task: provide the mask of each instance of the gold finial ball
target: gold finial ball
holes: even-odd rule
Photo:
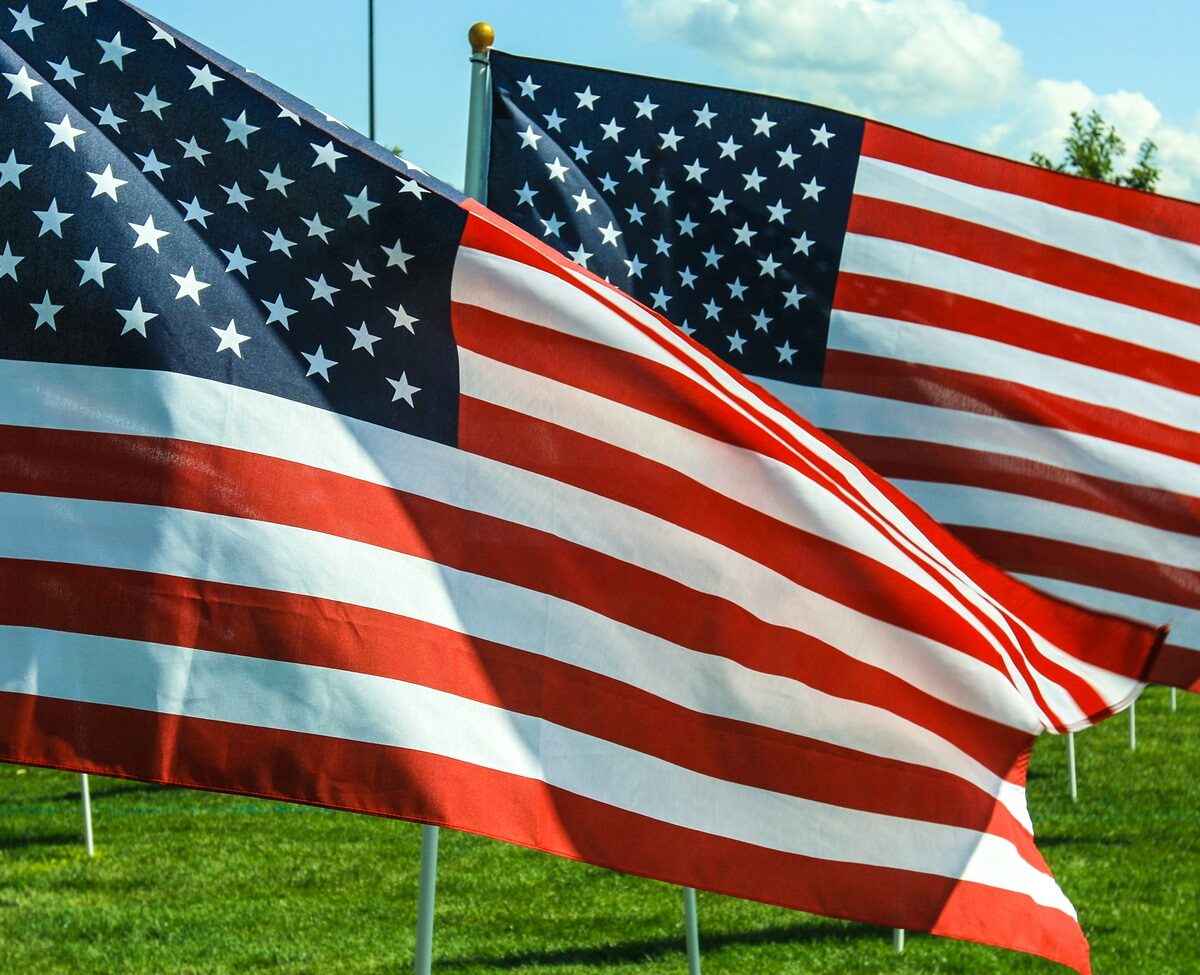
[[[495,38],[495,32],[491,24],[481,20],[471,26],[468,33],[468,38],[473,52],[480,53],[493,46]]]

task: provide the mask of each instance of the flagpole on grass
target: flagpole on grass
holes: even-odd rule
[[[439,827],[423,825],[421,829],[421,852],[416,943],[414,955],[414,975],[430,975],[432,964],[433,936],[439,836]]]
[[[89,857],[94,857],[94,845],[89,777],[85,772],[80,774],[82,815],[83,814],[84,839],[86,851]]]
[[[1137,745],[1136,728],[1136,702],[1131,703],[1128,711],[1129,719],[1129,744],[1130,750],[1136,750]]]
[[[895,952],[902,953],[905,948],[905,943],[906,931],[902,928],[894,928],[892,940]]]
[[[1170,711],[1173,713],[1177,711],[1177,689],[1174,687],[1170,687]]]
[[[682,887],[684,908],[685,926],[685,938],[687,954],[689,975],[701,975],[701,960],[698,927],[698,918],[696,892],[694,888]]]
[[[1067,753],[1068,775],[1069,792],[1072,802],[1078,802],[1077,768],[1076,763],[1075,736],[1074,732],[1068,732],[1067,737]]]

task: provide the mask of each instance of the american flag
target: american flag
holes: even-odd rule
[[[843,443],[987,559],[1043,590],[1102,610],[1171,626],[1171,635],[1151,674],[1156,682],[1200,688],[1200,206],[1053,173],[942,143],[835,111],[775,98],[492,53],[494,89],[489,206],[649,305]]]
[[[1033,843],[1023,778],[1035,734],[1088,725],[1130,702],[1142,685],[1113,673],[1143,669],[1162,638],[1152,630],[1045,598],[982,563],[852,456],[648,310],[523,232],[225,59],[115,0],[54,1],[8,11],[0,64],[12,92],[3,103],[0,388],[0,758],[276,798],[449,825],[618,869],[803,909],[1009,946],[1087,968],[1087,947],[1073,911]]]

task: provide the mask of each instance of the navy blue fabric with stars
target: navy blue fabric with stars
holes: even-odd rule
[[[24,9],[4,7],[0,27],[0,358],[172,371],[240,385],[453,444],[458,415],[457,355],[450,324],[450,276],[465,217],[458,194],[334,120],[118,0],[31,0]]]
[[[814,106],[770,97],[513,56],[492,51],[493,91],[488,203],[491,208],[658,311],[730,363],[748,374],[810,385],[820,385],[831,308],[863,129],[863,120]]]

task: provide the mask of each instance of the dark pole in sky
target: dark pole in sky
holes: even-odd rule
[[[368,134],[371,139],[375,140],[375,67],[374,44],[374,0],[368,0],[368,112],[369,116],[368,125]]]

